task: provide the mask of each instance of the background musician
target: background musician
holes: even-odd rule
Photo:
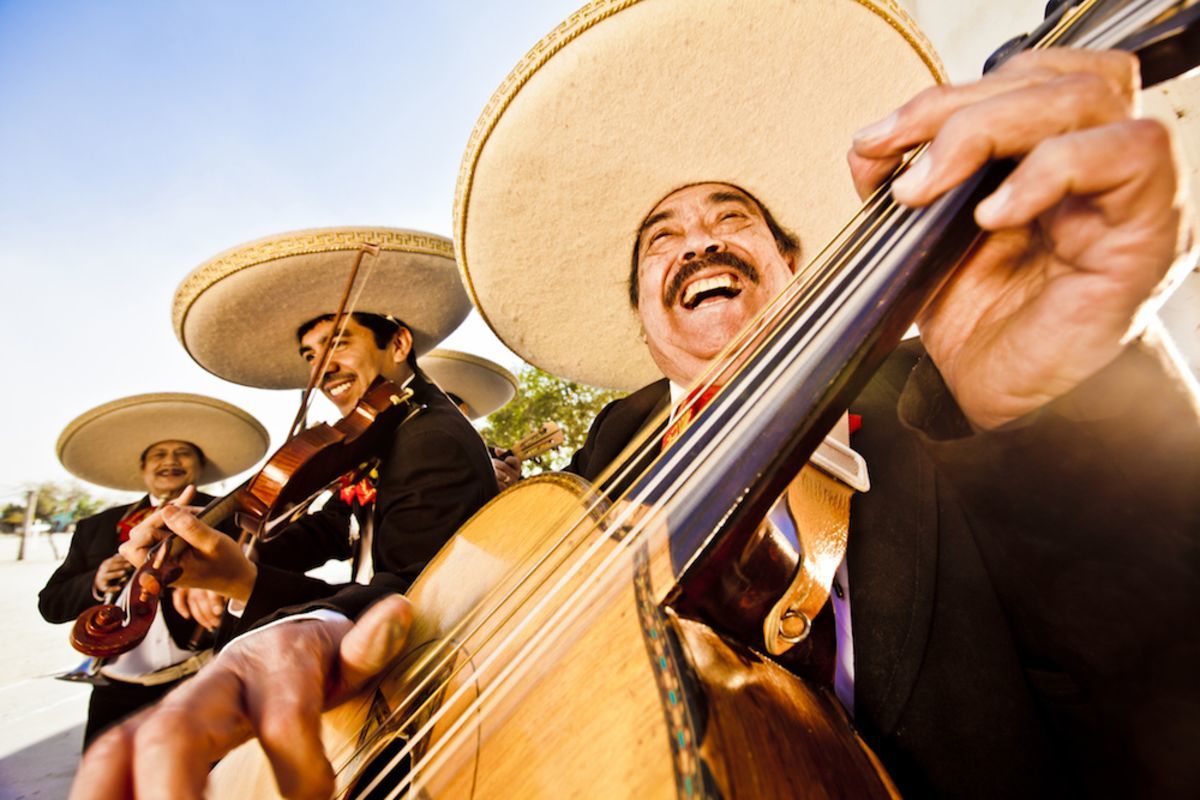
[[[90,607],[120,592],[134,566],[116,551],[135,525],[155,508],[176,498],[190,485],[212,483],[243,471],[264,455],[269,440],[263,427],[248,413],[216,399],[188,394],[150,394],[121,399],[92,409],[67,425],[56,446],[61,463],[78,478],[124,492],[143,487],[148,494],[132,504],[112,508],[78,522],[67,556],[38,596],[39,611],[49,623],[69,623]],[[107,726],[161,696],[198,667],[189,644],[196,627],[184,620],[196,616],[212,624],[206,606],[188,607],[185,592],[168,592],[173,602],[163,604],[164,615],[137,649],[107,662],[100,673],[104,682],[92,687],[84,739],[84,747]],[[203,505],[214,498],[196,493],[191,502]]]

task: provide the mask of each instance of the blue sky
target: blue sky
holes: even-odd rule
[[[381,224],[449,233],[457,165],[479,109],[525,51],[574,8],[573,0],[523,2],[518,13],[500,4],[321,2],[50,2],[0,3],[0,263],[5,310],[0,319],[11,360],[9,386],[0,405],[3,451],[0,467],[0,495],[36,480],[67,478],[52,453],[57,434],[70,419],[98,403],[143,391],[196,391],[226,398],[259,415],[278,442],[295,401],[293,394],[256,391],[221,382],[194,365],[175,340],[170,324],[170,299],[180,279],[203,260],[236,243],[285,230],[344,224]],[[476,319],[448,345],[477,351],[515,367],[518,363]]]
[[[577,0],[527,0],[506,4],[462,0],[437,3],[233,0],[70,2],[59,0],[0,1],[0,276],[5,304],[0,324],[10,363],[0,408],[0,503],[29,482],[68,478],[54,457],[54,442],[65,424],[91,406],[133,393],[189,390],[225,398],[260,416],[277,445],[293,412],[294,393],[266,392],[228,384],[204,372],[187,357],[170,329],[170,300],[180,279],[203,260],[235,244],[272,233],[308,227],[373,223],[449,234],[458,162],[479,111],[510,69],[530,47],[578,6]],[[1037,23],[1042,0],[906,0],[957,78],[970,77],[994,44]],[[475,352],[516,368],[519,364],[474,317],[445,344]]]

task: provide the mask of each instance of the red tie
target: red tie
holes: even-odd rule
[[[667,449],[679,437],[695,418],[708,404],[722,387],[715,385],[711,385],[707,387],[698,387],[690,392],[679,405],[679,415],[663,435],[662,444],[663,449]]]
[[[132,529],[150,514],[154,511],[154,507],[148,503],[144,507],[133,509],[124,516],[117,524],[117,530],[119,534],[119,542],[123,543],[129,540]]]

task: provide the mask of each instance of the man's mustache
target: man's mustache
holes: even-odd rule
[[[756,268],[735,254],[725,251],[708,253],[689,262],[680,269],[672,279],[664,296],[664,306],[668,308],[673,307],[685,283],[700,271],[713,266],[723,266],[731,268],[753,283],[759,283],[759,276]]]

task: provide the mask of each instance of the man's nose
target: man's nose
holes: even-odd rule
[[[701,254],[708,255],[723,251],[725,247],[724,243],[719,240],[708,237],[705,238],[684,251],[682,259],[685,263],[698,258]]]

